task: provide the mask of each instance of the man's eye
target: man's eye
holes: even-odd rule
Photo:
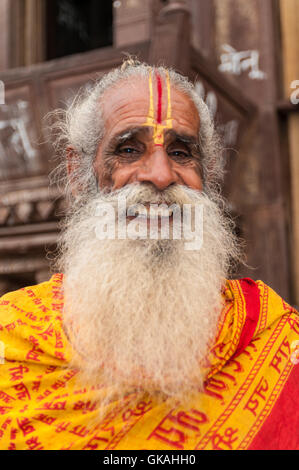
[[[115,154],[121,161],[126,162],[132,162],[137,160],[141,157],[142,153],[142,149],[137,146],[123,145],[118,148],[115,152]]]
[[[135,148],[131,147],[124,147],[119,149],[119,152],[122,153],[130,154],[138,152],[139,151]]]
[[[189,157],[191,156],[188,152],[180,150],[173,150],[175,151],[170,151],[169,154],[170,155],[178,157],[180,156],[185,157]]]
[[[181,150],[170,150],[172,151],[168,151],[168,155],[175,160],[179,162],[181,161],[181,162],[185,161],[186,163],[187,159],[189,162],[192,158],[192,155],[186,150],[187,151]]]

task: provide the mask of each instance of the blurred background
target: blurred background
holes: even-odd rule
[[[238,234],[246,240],[247,266],[236,275],[263,280],[294,306],[299,304],[299,0],[17,0],[0,0],[0,267],[0,294],[48,279],[50,275],[46,249],[53,250],[57,239],[59,219],[64,202],[57,188],[49,185],[48,176],[55,163],[47,132],[43,127],[43,117],[54,108],[65,107],[78,88],[120,64],[128,52],[152,64],[165,64],[188,76],[195,84],[197,92],[206,102],[221,134],[225,150],[226,176],[223,190],[236,221]]]

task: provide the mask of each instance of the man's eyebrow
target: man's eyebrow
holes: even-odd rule
[[[108,147],[115,146],[116,146],[126,141],[131,139],[137,135],[137,134],[144,133],[149,133],[149,128],[145,126],[140,126],[136,127],[130,127],[123,130],[115,135],[109,140]]]
[[[199,144],[198,137],[196,136],[184,133],[178,132],[172,129],[170,129],[165,132],[165,137],[171,136],[170,137],[177,141],[180,141],[184,143],[193,145],[197,146]]]

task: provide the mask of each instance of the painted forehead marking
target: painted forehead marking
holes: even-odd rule
[[[164,129],[168,129],[172,128],[171,108],[170,85],[170,80],[168,71],[166,71],[167,102],[167,107],[166,124],[162,126],[162,92],[163,94],[162,80],[160,74],[156,73],[157,85],[157,114],[155,119],[154,107],[153,94],[153,89],[152,70],[150,70],[149,79],[149,93],[150,97],[149,110],[147,120],[144,125],[149,126],[154,128],[153,138],[154,140],[154,144],[161,146],[164,144]]]

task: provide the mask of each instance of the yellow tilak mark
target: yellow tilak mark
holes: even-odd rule
[[[154,117],[154,111],[153,94],[153,90],[152,75],[152,71],[150,71],[149,80],[150,101],[149,114],[147,121],[150,121],[149,125],[153,125]],[[153,124],[150,124],[151,123]]]
[[[170,80],[168,70],[166,73],[167,92],[167,116],[166,125],[168,128],[172,128],[171,110],[171,106],[170,87]]]
[[[172,128],[171,108],[170,85],[170,80],[168,70],[166,73],[167,97],[167,114],[166,123],[167,124],[163,125],[155,120],[154,113],[153,92],[152,71],[150,71],[149,78],[149,88],[150,98],[149,111],[146,123],[143,125],[149,126],[154,128],[153,136],[154,144],[162,146],[164,143],[164,129],[168,129]],[[158,98],[160,99],[160,95]]]

